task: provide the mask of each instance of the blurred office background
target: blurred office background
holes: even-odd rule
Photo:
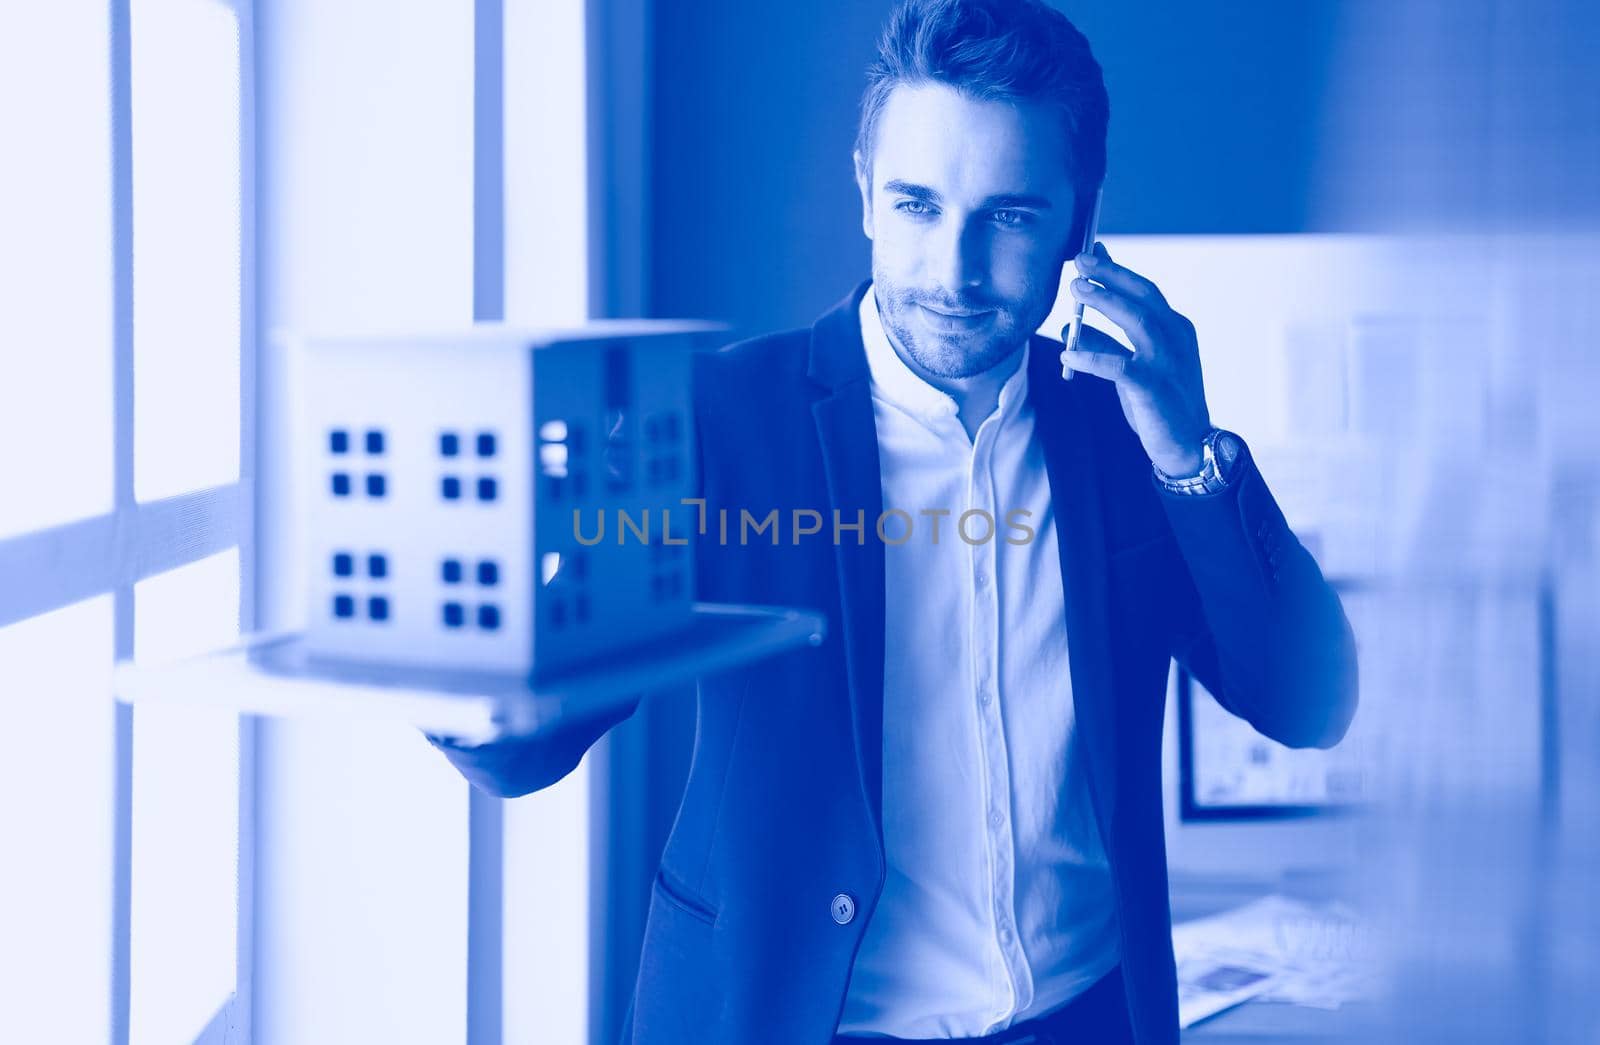
[[[693,737],[693,700],[651,701],[556,788],[509,802],[474,793],[413,729],[121,707],[109,695],[113,659],[176,656],[295,621],[291,491],[280,446],[290,409],[277,333],[636,315],[722,318],[740,335],[808,323],[868,273],[849,158],[860,86],[886,2],[652,4],[649,0],[488,0],[400,4],[361,0],[16,0],[0,17],[0,682],[10,739],[0,774],[0,1040],[63,1042],[611,1042],[626,1006],[651,871],[674,812]],[[1199,327],[1213,418],[1247,437],[1296,529],[1346,591],[1362,644],[1363,711],[1336,762],[1241,747],[1202,710],[1180,724],[1177,675],[1165,746],[1173,891],[1231,881],[1275,889],[1298,880],[1350,895],[1381,925],[1385,985],[1372,1034],[1391,1041],[1591,1041],[1599,1037],[1600,917],[1600,386],[1600,86],[1591,61],[1600,15],[1578,1],[1103,3],[1056,0],[1094,42],[1114,101],[1103,235],[1117,258],[1149,274]]]

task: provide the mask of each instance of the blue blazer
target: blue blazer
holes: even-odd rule
[[[883,507],[873,411],[857,311],[865,282],[810,328],[755,338],[697,358],[694,383],[702,485],[710,513],[727,506],[735,536],[739,510],[819,510],[826,532],[808,540],[718,544],[714,522],[696,550],[698,597],[704,600],[820,608],[832,624],[826,642],[701,680],[694,757],[682,802],[654,883],[632,1010],[622,1040],[643,1045],[777,1043],[826,1045],[836,1030],[856,953],[884,882],[885,864],[881,830],[885,588],[883,548],[871,530]],[[1086,375],[1060,380],[1057,342],[1035,338],[1029,387],[1055,504],[1068,636],[1071,693],[1089,764],[1091,798],[1113,872],[1127,999],[1139,1043],[1177,1042],[1178,1026],[1163,829],[1161,739],[1170,658],[1177,657],[1223,705],[1287,746],[1332,746],[1345,733],[1357,703],[1354,641],[1340,602],[1292,531],[1246,452],[1227,492],[1179,497],[1162,491],[1109,383]],[[466,749],[432,738],[471,783],[496,795],[517,796],[546,786],[568,773],[624,711],[600,720],[571,723],[548,735]],[[848,522],[865,512],[866,542],[831,541],[832,508]]]

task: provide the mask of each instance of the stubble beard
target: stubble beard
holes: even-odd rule
[[[938,378],[951,379],[968,378],[991,369],[1023,346],[1031,334],[1031,328],[1023,328],[1017,319],[1017,311],[1007,304],[975,296],[953,302],[946,299],[897,286],[874,273],[874,291],[885,330],[897,345],[924,371]],[[917,313],[920,304],[967,311],[992,309],[995,313],[986,330],[969,333],[941,334],[923,327]]]

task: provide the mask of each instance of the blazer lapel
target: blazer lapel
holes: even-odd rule
[[[1091,799],[1108,853],[1116,803],[1117,722],[1112,665],[1113,638],[1107,625],[1109,574],[1105,538],[1102,488],[1092,449],[1094,445],[1083,398],[1094,378],[1080,374],[1068,383],[1059,376],[1059,344],[1039,337],[1030,352],[1029,397],[1034,408],[1036,437],[1040,439],[1051,490],[1062,577],[1075,720],[1089,768]]]
[[[842,617],[839,623],[845,652],[857,759],[875,828],[881,844],[885,591],[884,553],[874,529],[882,508],[880,463],[865,351],[860,335],[858,306],[868,284],[863,282],[851,295],[819,320],[812,329],[808,375],[824,392],[811,406],[826,476],[831,509],[837,511],[842,523],[855,523],[859,511],[864,525],[859,543],[853,531],[846,531],[834,549]],[[824,532],[832,539],[833,518],[824,518]]]

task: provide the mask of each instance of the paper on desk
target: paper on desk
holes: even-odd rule
[[[1357,920],[1343,906],[1317,907],[1276,894],[1221,914],[1176,925],[1172,936],[1178,969],[1180,1023],[1184,1028],[1253,997],[1332,1009],[1349,1000],[1370,995],[1375,982],[1370,948]]]
[[[1261,994],[1271,986],[1274,974],[1271,970],[1258,967],[1249,962],[1208,955],[1178,957],[1177,964],[1180,1026],[1185,1028]]]

